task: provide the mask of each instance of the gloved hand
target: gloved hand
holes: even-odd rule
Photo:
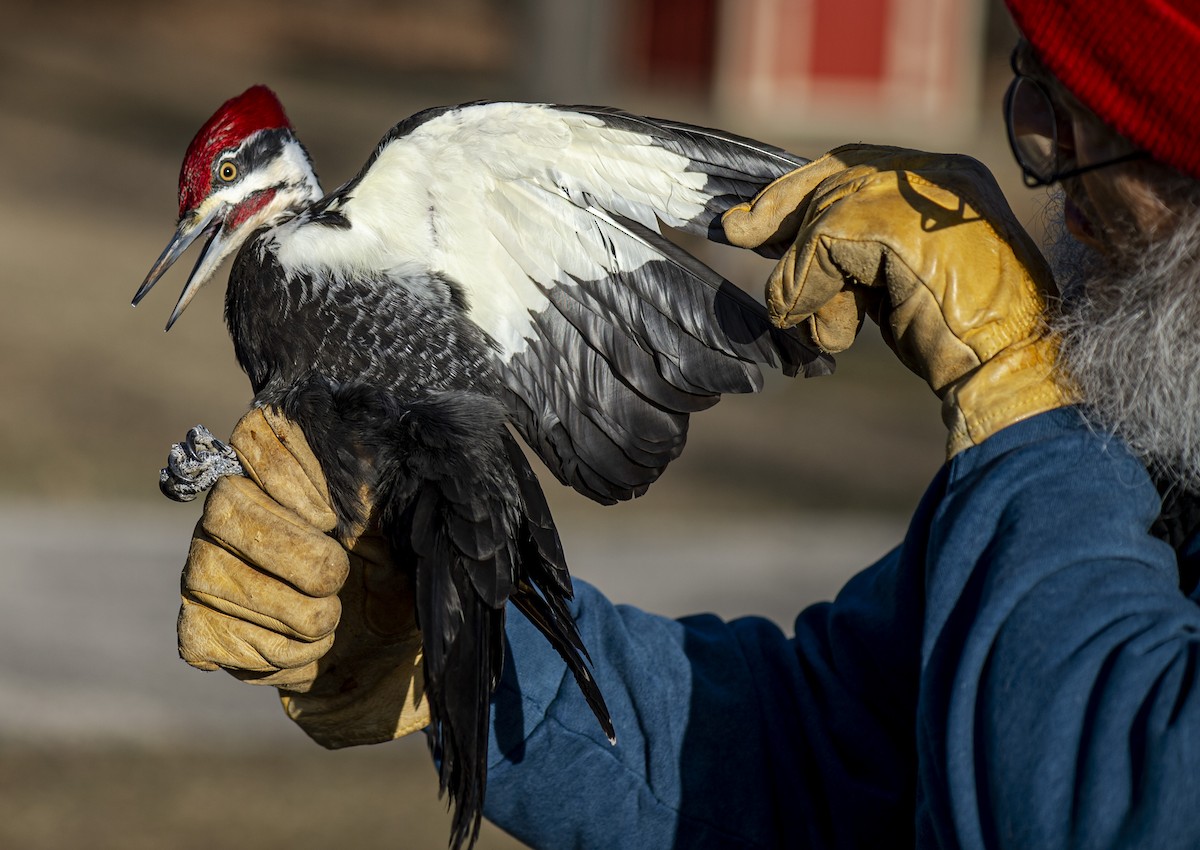
[[[943,418],[949,429],[949,457],[1022,419],[1072,402],[1072,394],[1054,372],[1058,344],[1045,325],[1046,299],[1055,292],[1050,271],[1031,239],[1016,221],[991,173],[972,158],[849,144],[775,180],[752,201],[729,209],[722,220],[730,243],[781,258],[767,284],[767,303],[772,320],[782,328],[804,321],[817,345],[834,354],[852,344],[866,315],[871,315],[902,362],[924,379],[943,401]]]
[[[273,411],[253,410],[240,421],[229,439],[249,477],[223,477],[211,491],[194,534],[183,574],[178,634],[180,656],[190,665],[207,670],[223,668],[244,681],[278,687],[286,713],[318,743],[331,748],[387,741],[425,727],[429,722],[421,665],[421,645],[410,584],[403,570],[390,562],[380,537],[360,532],[341,542],[328,535],[336,525],[322,472],[300,429]]]

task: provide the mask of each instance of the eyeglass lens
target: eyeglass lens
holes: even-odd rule
[[[1027,77],[1017,76],[1012,83],[1008,95],[1008,124],[1010,137],[1016,158],[1024,170],[1038,179],[1044,181],[1052,179],[1058,170],[1058,147],[1059,135],[1058,118],[1052,102],[1042,86]]]

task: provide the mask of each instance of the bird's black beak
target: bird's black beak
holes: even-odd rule
[[[182,222],[136,292],[132,300],[134,306],[138,305],[164,274],[198,237],[206,234],[211,236],[205,244],[173,310],[165,329],[169,330],[188,305],[202,284],[212,274],[214,263],[206,263],[206,258],[214,254],[211,250],[221,234],[223,219],[218,208],[198,221],[193,218]],[[219,250],[214,256],[221,256]]]

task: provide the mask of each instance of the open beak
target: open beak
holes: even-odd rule
[[[197,223],[186,222],[181,224],[151,269],[132,299],[132,304],[136,306],[191,244],[203,234],[209,236],[186,283],[166,325],[167,332],[186,308],[204,282],[213,272],[223,256],[223,208],[217,207]]]

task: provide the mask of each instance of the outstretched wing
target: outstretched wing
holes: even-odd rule
[[[660,234],[660,224],[721,241],[720,213],[806,161],[776,148],[720,132],[598,108],[506,103],[483,103],[425,111],[392,129],[360,176],[329,199],[320,214],[347,217],[352,228],[379,234],[377,248],[400,281],[409,269],[453,282],[470,319],[495,343],[495,362],[514,424],[559,479],[602,503],[640,495],[683,448],[689,414],[714,404],[722,393],[758,391],[762,384],[761,365],[778,366],[789,374],[827,374],[833,363],[797,332],[772,328],[760,304]]]

